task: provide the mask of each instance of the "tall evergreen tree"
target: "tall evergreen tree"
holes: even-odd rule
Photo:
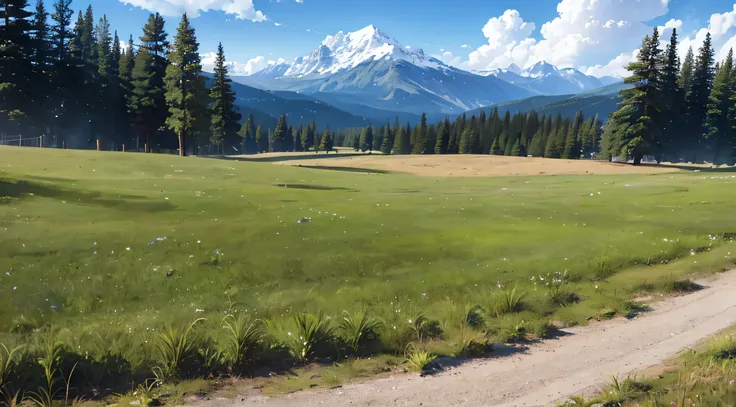
[[[396,130],[394,131],[395,139],[393,149],[393,154],[402,155],[407,154],[411,151],[410,136],[405,128],[399,125],[398,124],[398,118],[397,123]]]
[[[5,0],[0,3],[0,20],[3,24],[0,29],[0,125],[6,120],[19,120],[28,114],[32,104],[30,89],[33,72],[33,67],[30,59],[33,44],[31,36],[32,25],[31,20],[32,13],[27,10],[27,0]]]
[[[501,137],[496,137],[493,141],[490,150],[490,154],[493,155],[503,155],[503,151],[499,143],[499,138]]]
[[[166,70],[165,84],[166,92],[166,102],[170,113],[165,124],[178,136],[180,155],[185,156],[187,152],[187,143],[196,136],[197,129],[201,127],[206,117],[206,90],[204,79],[201,74],[202,70],[199,48],[194,29],[185,13],[177,30],[169,57],[171,63]]]
[[[387,121],[385,133],[381,146],[381,152],[387,155],[391,154],[393,146],[395,135],[394,135],[389,121]]]
[[[304,151],[308,151],[312,147],[313,137],[310,130],[311,130],[311,125],[307,125],[302,127],[302,129],[300,135],[301,140],[301,144],[304,150]]]
[[[658,31],[655,27],[653,37],[645,36],[636,61],[628,65],[627,70],[631,71],[631,76],[624,81],[635,86],[621,92],[623,99],[620,109],[613,113],[612,117],[617,125],[617,132],[611,135],[615,140],[610,144],[616,148],[611,152],[615,156],[619,155],[633,160],[634,165],[638,165],[645,154],[658,153],[661,149],[661,126],[660,105],[661,87],[660,78],[662,70],[661,51],[658,47]]]
[[[238,131],[240,127],[239,122],[242,117],[238,112],[238,108],[235,104],[236,98],[235,93],[232,89],[232,80],[229,78],[224,49],[221,42],[218,46],[213,75],[213,80],[209,94],[211,102],[209,107],[210,111],[210,139],[213,144],[224,147],[222,148],[228,151],[238,145]]]
[[[679,85],[683,92],[686,99],[690,99],[690,93],[692,89],[695,63],[694,58],[692,47],[691,46],[688,50],[684,59],[682,62],[681,69],[678,80]]]
[[[70,43],[73,37],[73,32],[69,29],[73,13],[71,6],[72,0],[56,0],[53,5],[54,11],[51,17],[54,22],[52,29],[52,38],[57,61],[68,61],[68,56],[70,52]]]
[[[435,154],[446,154],[449,138],[449,120],[447,117],[444,121],[439,123],[437,130],[437,137],[434,150]]]
[[[684,97],[680,83],[680,63],[677,51],[678,46],[677,35],[677,30],[673,29],[671,37],[665,53],[663,70],[661,80],[661,103],[662,148],[663,157],[673,157],[678,154],[677,146],[685,135],[682,131],[684,108]]]
[[[579,159],[581,154],[580,131],[584,122],[583,114],[581,110],[579,110],[576,115],[574,122],[569,132],[566,137],[565,147],[561,158],[570,159]]]
[[[261,125],[257,125],[255,132],[255,138],[257,146],[258,152],[260,153],[269,151],[269,139],[268,134],[263,134],[262,130]]]
[[[688,143],[686,143],[691,154],[692,161],[696,161],[698,152],[706,132],[705,124],[710,96],[710,92],[714,78],[714,51],[712,47],[710,33],[708,33],[696,59],[693,75],[692,86],[690,92],[690,96],[687,101],[688,107],[688,120],[691,126],[689,128],[690,133]]]
[[[373,145],[373,138],[374,138],[372,126],[368,125],[363,130],[360,136],[359,145],[360,150],[364,152],[370,150],[372,151]]]
[[[102,77],[108,80],[113,76],[114,62],[115,57],[113,55],[113,41],[110,30],[110,25],[105,14],[103,16],[99,21],[95,31],[97,38],[97,60],[98,74]]]
[[[428,152],[428,131],[426,113],[422,113],[419,126],[416,128],[417,134],[415,142],[412,149],[412,154],[422,154]]]
[[[512,148],[510,154],[512,156],[522,157],[526,157],[526,150],[524,146],[521,142],[522,138],[518,138],[520,139],[517,139]]]
[[[726,147],[730,145],[734,133],[733,122],[731,112],[733,104],[734,89],[731,81],[733,74],[733,50],[730,49],[726,58],[716,74],[711,91],[707,107],[706,124],[708,142],[713,152],[712,162],[716,164],[721,164],[721,154]]]
[[[271,151],[276,152],[283,152],[287,151],[290,147],[287,140],[288,138],[287,131],[288,133],[288,127],[285,116],[282,114],[279,119],[273,133],[272,138]]]
[[[245,122],[241,127],[238,133],[241,139],[242,143],[242,150],[244,154],[255,154],[259,152],[258,142],[256,138],[255,122],[252,114],[249,114]]]
[[[50,64],[52,55],[52,44],[50,28],[48,24],[49,14],[46,9],[44,0],[37,0],[32,22],[33,30],[33,61],[38,71],[43,74]]]
[[[326,126],[321,138],[320,150],[324,151],[328,154],[330,153],[329,152],[333,150],[333,139],[329,131],[329,126]]]

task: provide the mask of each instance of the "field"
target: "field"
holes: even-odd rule
[[[591,317],[603,318],[639,311],[632,298],[647,292],[670,292],[690,289],[687,278],[691,273],[720,271],[733,265],[731,238],[736,235],[736,174],[727,170],[697,172],[647,169],[648,174],[566,175],[441,178],[372,171],[314,169],[221,159],[0,147],[0,342],[41,344],[52,336],[80,354],[116,354],[138,368],[155,365],[157,332],[168,326],[183,326],[202,317],[201,340],[218,348],[223,317],[233,313],[268,320],[267,329],[274,342],[287,345],[298,313],[324,314],[335,320],[363,311],[383,321],[380,352],[401,354],[411,338],[404,334],[424,320],[418,340],[434,353],[458,355],[471,340],[501,342],[545,337],[555,325],[584,323]],[[476,305],[484,321],[468,333],[467,314]]]
[[[349,171],[356,170],[401,173],[435,177],[486,177],[490,176],[590,174],[622,175],[631,174],[653,174],[679,171],[675,166],[635,166],[588,160],[554,160],[541,158],[482,155],[419,155],[387,156],[379,154],[354,153],[351,149],[341,149],[340,153],[331,155],[308,153],[271,153],[254,156],[236,156],[232,158],[256,162],[267,162],[306,167]]]

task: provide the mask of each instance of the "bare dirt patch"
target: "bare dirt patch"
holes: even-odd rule
[[[243,159],[314,168],[323,167],[327,169],[339,170],[339,168],[362,168],[392,172],[408,173],[421,176],[440,177],[450,176],[455,177],[533,175],[584,174],[648,174],[679,171],[678,168],[663,166],[636,166],[587,160],[572,160],[482,155],[431,155],[387,156],[379,154],[350,154],[342,153],[329,155],[309,153],[271,153],[239,158]]]

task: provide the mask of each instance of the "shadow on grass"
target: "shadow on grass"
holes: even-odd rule
[[[326,191],[339,190],[352,192],[356,192],[356,190],[342,187],[332,187],[319,185],[297,184],[274,184],[273,186],[282,188],[295,189],[315,190]]]
[[[314,153],[305,153],[301,154],[296,154],[268,157],[260,157],[260,155],[244,156],[214,156],[209,158],[213,158],[227,160],[251,162],[284,162],[300,160],[317,159],[340,158],[365,156],[369,156],[369,154],[359,153],[336,153],[332,154]]]
[[[339,171],[357,173],[382,174],[390,174],[390,171],[374,169],[353,167],[347,167],[325,166],[299,165],[297,167],[319,170],[324,170]]]
[[[707,173],[736,173],[736,166],[726,167],[707,167],[690,164],[680,163],[678,164],[641,164],[642,167],[661,168],[674,168],[686,171],[691,171],[695,172],[697,171]]]
[[[110,198],[103,198],[101,193],[97,192],[85,192],[66,189],[25,181],[13,181],[0,179],[0,198],[7,197],[18,199],[27,199],[36,196],[61,200],[84,205],[91,205],[130,211],[154,213],[172,210],[177,207],[167,202],[129,201],[133,199],[144,199],[144,197],[134,196],[122,196],[116,199]],[[0,204],[11,202],[8,200],[4,200],[0,199]]]

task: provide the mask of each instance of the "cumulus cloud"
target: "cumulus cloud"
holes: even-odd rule
[[[238,62],[229,61],[225,62],[229,69],[229,73],[233,75],[250,75],[259,71],[265,68],[269,65],[285,62],[281,57],[277,61],[269,60],[267,61],[264,56],[256,56],[243,64]],[[206,72],[212,72],[214,69],[216,57],[216,52],[211,52],[207,54],[201,55],[203,70]]]
[[[253,0],[199,0],[195,1],[189,0],[119,0],[123,3],[138,7],[153,12],[157,12],[167,16],[178,16],[186,12],[190,17],[194,18],[199,16],[200,12],[215,11],[222,11],[228,14],[234,15],[239,19],[261,22],[267,19],[265,15],[254,7]]]
[[[707,33],[710,32],[711,38],[717,61],[722,60],[727,55],[729,48],[736,48],[736,3],[732,11],[712,14],[708,21],[708,26],[698,29],[694,35],[680,37],[680,42],[678,48],[678,54],[682,60],[690,47],[697,56],[698,50],[702,45]],[[618,56],[605,65],[595,65],[587,68],[583,71],[588,74],[599,75],[608,75],[627,76],[627,71],[622,67],[635,59],[639,49]],[[674,27],[680,31],[683,27],[683,21],[673,19],[658,27],[661,37],[660,48],[665,49]]]
[[[435,58],[450,66],[455,66],[459,65],[462,61],[462,57],[453,55],[452,52],[446,51],[439,55],[431,55]],[[440,50],[443,51],[445,50]]]
[[[482,31],[488,42],[469,54],[469,66],[473,69],[487,69],[504,68],[512,62],[525,68],[541,60],[560,66],[585,66],[603,68],[597,64],[604,60],[609,60],[621,57],[621,54],[630,54],[632,48],[640,43],[641,38],[652,29],[645,23],[668,12],[667,0],[562,0],[557,6],[558,16],[542,25],[540,31],[542,39],[538,40],[530,36],[536,27],[533,23],[525,22],[517,10],[507,10],[500,16],[489,19]],[[669,29],[681,23],[674,19],[666,24]]]

